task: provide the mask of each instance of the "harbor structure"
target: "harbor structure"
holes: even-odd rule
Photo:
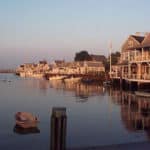
[[[55,107],[52,109],[51,122],[51,150],[65,150],[66,148],[66,136],[67,128],[66,130],[67,126],[67,121],[66,108],[62,107]]]
[[[89,74],[92,75],[98,75],[102,73],[103,72],[105,72],[105,68],[103,62],[99,61],[82,61],[74,62],[57,61],[51,64],[49,64],[45,61],[40,61],[40,62],[36,64],[32,63],[27,63],[19,66],[16,71],[17,74],[23,77],[42,77],[46,74],[57,75],[85,75]]]
[[[100,61],[80,61],[76,62],[70,62],[56,63],[54,64],[50,72],[50,73],[55,74],[69,74],[67,75],[72,74],[98,74],[102,72],[105,72],[105,68],[103,63]]]
[[[49,71],[50,67],[48,63],[45,61],[39,61],[37,64],[33,63],[26,63],[22,65],[19,66],[16,70],[16,74],[20,75],[22,77],[43,77],[45,72]]]
[[[117,65],[113,66],[112,67],[111,74],[111,78],[113,81],[118,80],[119,80],[122,85],[130,88],[135,87],[135,89],[138,89],[142,85],[146,86],[145,87],[150,85],[150,33],[138,34],[140,33],[134,35],[130,35],[127,39],[122,46],[121,51],[121,56],[119,61]]]

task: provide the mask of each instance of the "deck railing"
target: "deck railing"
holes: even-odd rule
[[[130,75],[126,74],[123,74],[122,77],[123,79],[131,79],[135,80],[133,79],[138,80],[150,80],[150,74],[141,74],[143,75],[135,74]],[[114,78],[121,78],[121,76],[118,74],[112,74],[111,77]]]
[[[131,61],[150,61],[150,55],[143,55],[142,57],[142,54],[138,56],[131,56],[129,60],[129,61],[133,62]]]

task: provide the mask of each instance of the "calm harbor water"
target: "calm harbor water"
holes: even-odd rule
[[[106,145],[137,142],[146,141],[150,141],[150,103],[149,99],[137,97],[134,94],[123,91],[114,90],[110,89],[106,89],[101,86],[67,83],[65,84],[61,82],[51,82],[41,79],[21,78],[11,74],[0,74],[0,101],[1,99],[0,110],[0,149],[6,149],[10,150],[17,149],[25,149],[48,150],[50,149],[51,133],[51,121],[50,123],[52,108],[55,107],[66,107],[67,113],[67,127],[66,144],[67,148],[76,147],[85,147]],[[37,115],[40,121],[37,131],[33,131],[36,133],[29,133],[18,130],[15,129],[15,125],[14,114],[19,111],[24,111],[31,112],[36,115]]]

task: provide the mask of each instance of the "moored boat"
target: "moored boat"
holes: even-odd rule
[[[31,128],[36,127],[38,122],[39,122],[36,116],[34,116],[30,113],[26,112],[17,112],[15,116],[16,121],[16,125],[22,128]]]
[[[33,73],[32,77],[37,78],[41,78],[45,75],[42,73]]]
[[[20,126],[16,125],[15,124],[14,129],[13,131],[18,134],[35,134],[40,133],[40,131],[38,127],[26,128],[21,128]]]
[[[64,79],[64,82],[79,82],[81,79],[81,77],[68,77]]]
[[[150,92],[140,91],[135,91],[135,95],[137,96],[146,97],[150,98]]]
[[[112,84],[111,81],[105,81],[104,83],[103,81],[103,86],[110,86]]]
[[[49,80],[63,80],[61,79],[65,78],[65,76],[61,76],[59,75],[57,76],[51,76],[50,75]]]
[[[25,72],[21,72],[19,73],[20,77],[26,77],[26,76]]]

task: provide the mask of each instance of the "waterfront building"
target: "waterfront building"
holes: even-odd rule
[[[32,63],[26,63],[22,65],[21,65],[16,69],[16,73],[18,73],[21,75],[19,76],[26,77],[42,77],[44,73],[47,73],[45,72],[49,71],[50,67],[46,61],[38,61],[40,62],[36,64]]]
[[[112,66],[111,75],[111,76],[114,80],[116,78],[120,79],[120,78],[125,80],[128,81],[140,83],[150,83],[150,33],[141,34],[137,33],[139,34],[131,35],[129,36],[122,46],[121,52],[121,56],[119,62],[116,66]]]
[[[105,72],[105,68],[102,62],[94,61],[80,61],[78,62],[66,62],[53,65],[52,69],[51,69],[50,73],[57,74],[96,74],[94,75],[101,73],[101,72]]]
[[[73,62],[57,61],[53,62],[55,63],[49,64],[45,61],[38,61],[40,62],[36,64],[32,63],[24,64],[19,66],[16,70],[16,71],[20,76],[25,77],[42,77],[46,74],[51,74],[55,76],[60,75],[95,75],[99,75],[104,72],[105,72],[105,68],[103,62],[99,61],[73,61]]]

